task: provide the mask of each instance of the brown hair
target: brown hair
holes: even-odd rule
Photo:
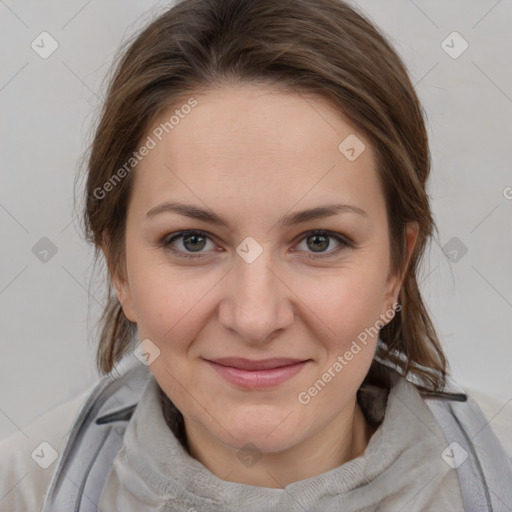
[[[132,156],[155,118],[181,98],[209,87],[257,82],[281,88],[285,91],[320,95],[366,135],[375,151],[379,177],[386,200],[389,223],[392,271],[405,273],[399,296],[401,307],[391,322],[381,329],[376,355],[394,365],[405,375],[414,376],[418,389],[438,391],[445,386],[448,364],[420,293],[417,277],[420,260],[435,229],[426,188],[431,163],[423,111],[403,63],[386,38],[357,10],[340,0],[184,0],[167,10],[130,41],[126,50],[118,56],[101,115],[89,152],[83,217],[86,240],[94,244],[96,257],[104,253],[109,271],[107,303],[98,324],[101,330],[97,352],[97,366],[102,373],[108,373],[132,347],[137,327],[126,318],[111,285],[111,275],[125,276],[124,232],[133,174],[129,173],[111,189],[106,200],[97,193]],[[418,222],[419,235],[407,269],[405,227],[407,222]],[[375,370],[373,363],[364,382],[369,383]]]

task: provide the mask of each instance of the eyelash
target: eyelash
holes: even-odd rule
[[[325,253],[318,253],[318,255],[306,256],[305,259],[316,260],[329,258],[336,255],[345,248],[354,246],[353,242],[338,234],[327,230],[312,230],[303,234],[302,238],[299,241],[299,243],[312,236],[318,235],[327,236],[336,240],[340,245],[332,251]],[[210,236],[205,232],[200,230],[190,230],[179,232],[173,235],[167,235],[162,241],[162,246],[181,258],[190,259],[200,259],[205,257],[201,254],[192,254],[184,253],[173,248],[171,245],[175,240],[182,238],[188,235],[199,235],[211,240]]]

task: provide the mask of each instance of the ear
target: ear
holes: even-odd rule
[[[110,245],[108,236],[104,235],[103,237],[102,250],[107,263],[108,272],[116,295],[126,317],[132,322],[136,323],[136,318],[133,298],[128,279],[126,276],[127,272],[125,271],[126,265],[124,265],[120,268],[113,265],[111,259],[110,251],[109,249]]]
[[[111,277],[112,283],[117,297],[122,307],[124,313],[127,318],[132,322],[136,323],[136,317],[135,312],[134,303],[131,290],[127,279],[124,279],[116,275]]]
[[[417,222],[409,222],[406,226],[406,240],[407,244],[406,263],[402,273],[398,275],[390,272],[388,276],[382,302],[383,313],[393,307],[393,304],[398,303],[398,296],[409,265],[412,254],[418,238],[419,226]]]

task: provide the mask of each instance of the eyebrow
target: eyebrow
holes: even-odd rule
[[[282,228],[297,225],[311,220],[333,216],[340,213],[354,213],[368,218],[368,214],[363,210],[355,206],[346,204],[335,203],[319,206],[294,213],[285,215],[279,219],[276,225]],[[210,210],[178,202],[165,202],[152,208],[146,213],[146,217],[152,217],[158,214],[169,212],[177,214],[223,227],[229,228],[229,221],[223,217]]]

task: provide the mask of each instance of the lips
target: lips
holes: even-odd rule
[[[260,360],[252,360],[241,358],[232,358],[231,357],[204,361],[228,382],[238,387],[249,389],[266,388],[276,386],[290,379],[301,371],[310,361],[293,358],[275,358]]]
[[[305,361],[301,359],[289,358],[275,358],[260,360],[252,360],[234,357],[214,359],[210,361],[225,366],[250,371],[274,369],[299,363]]]

